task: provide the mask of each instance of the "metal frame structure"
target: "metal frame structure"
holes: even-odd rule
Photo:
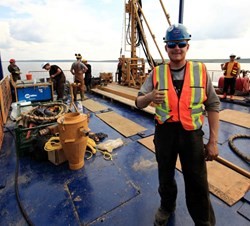
[[[142,9],[142,5],[141,0],[129,0],[125,3],[126,21],[128,23],[126,27],[126,40],[127,44],[131,46],[130,57],[128,58],[123,55],[119,58],[122,60],[122,85],[126,85],[136,87],[140,87],[144,81],[148,73],[145,70],[145,59],[137,57],[137,48],[141,45],[143,49],[146,57],[146,60],[152,69],[156,64],[156,63],[151,55],[146,37],[143,26],[142,22],[145,22],[150,34],[161,57],[162,63],[165,61],[163,56],[156,42],[155,37],[150,28]],[[160,1],[161,5],[169,24],[170,24],[169,16],[167,13],[161,0]]]

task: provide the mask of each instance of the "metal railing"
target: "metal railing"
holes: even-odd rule
[[[38,79],[36,80],[44,78],[49,78],[50,76],[49,77],[49,72],[44,70],[40,70],[36,71],[28,71],[28,73],[32,74],[33,79]],[[73,82],[73,76],[70,71],[71,70],[63,70],[64,74],[65,74],[66,78],[68,81]]]
[[[217,85],[218,83],[219,78],[223,75],[223,72],[220,70],[208,70],[209,74],[214,85]],[[49,78],[49,74],[48,71],[42,70],[40,71],[30,71],[27,73],[31,73],[33,75],[33,79],[48,78]],[[70,71],[71,70],[63,70],[67,80],[71,82],[73,82],[73,76]],[[114,81],[116,81],[116,78],[114,78],[113,82]],[[114,72],[114,77],[115,77],[115,73]]]

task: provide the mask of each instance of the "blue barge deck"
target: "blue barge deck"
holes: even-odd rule
[[[38,226],[51,225],[61,225],[125,226],[148,226],[153,225],[155,211],[159,205],[157,166],[154,153],[138,142],[139,138],[154,134],[154,123],[152,115],[115,101],[111,101],[97,94],[88,94],[88,97],[106,106],[111,110],[146,128],[145,133],[140,133],[126,138],[95,115],[95,111],[90,114],[89,128],[94,132],[102,132],[108,135],[108,139],[122,138],[124,145],[114,150],[112,162],[105,160],[99,152],[89,160],[85,160],[85,167],[76,171],[70,170],[67,162],[57,166],[48,161],[39,162],[28,156],[17,157],[14,139],[13,124],[7,124],[5,128],[5,134],[2,149],[0,153],[0,225],[34,225]],[[211,199],[215,212],[218,226],[230,225],[250,226],[250,191],[246,195],[231,207],[211,193]],[[237,156],[228,146],[228,138],[235,134],[250,134],[247,128],[220,121],[219,144],[220,156],[249,172],[250,164]],[[181,172],[176,169],[176,177],[178,188],[177,207],[167,226],[192,226],[193,222],[186,207],[183,176]],[[221,108],[241,111],[246,113],[250,112],[249,107],[223,102]],[[234,142],[243,152],[249,155],[249,140],[239,139]],[[206,122],[204,128],[205,135],[204,140],[205,143],[208,130]],[[82,109],[87,113],[87,109]]]

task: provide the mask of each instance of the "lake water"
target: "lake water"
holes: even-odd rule
[[[42,62],[34,61],[30,62],[26,61],[26,62],[22,61],[20,62],[16,62],[16,63],[19,67],[22,73],[21,76],[22,79],[26,79],[26,75],[29,71],[33,74],[33,78],[37,79],[42,78],[49,77],[49,75],[47,71],[41,69],[41,66]],[[117,66],[117,62],[88,62],[91,64],[92,68],[92,75],[95,77],[99,77],[99,74],[103,72],[109,72],[113,73],[113,77],[115,74]],[[217,82],[222,73],[220,66],[221,63],[217,62],[219,63],[205,63],[209,72],[213,82]],[[73,76],[69,71],[71,67],[72,62],[55,62],[51,61],[50,64],[55,64],[62,68],[63,69],[67,79],[71,82],[73,81]],[[7,69],[9,62],[4,61],[6,62],[2,62],[3,71],[5,76],[10,74],[9,73]],[[241,63],[241,69],[248,70],[250,71],[250,63]]]

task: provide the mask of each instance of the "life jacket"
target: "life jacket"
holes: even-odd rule
[[[197,62],[188,61],[186,66],[183,85],[180,97],[179,99],[173,85],[170,68],[169,64],[161,65],[154,68],[153,73],[153,83],[155,88],[158,81],[158,90],[165,90],[165,99],[163,103],[156,106],[155,119],[161,124],[168,120],[170,122],[180,122],[185,130],[195,130],[200,129],[202,125],[204,120],[203,111],[203,102],[207,99],[206,92],[206,87],[207,77],[206,68],[203,63]]]
[[[232,69],[230,73],[231,76],[236,77],[237,77],[237,73],[239,68],[238,67],[238,63],[236,62],[234,62]],[[228,66],[229,62],[225,62],[227,63],[225,65],[226,69],[224,73],[224,75],[227,75]]]

